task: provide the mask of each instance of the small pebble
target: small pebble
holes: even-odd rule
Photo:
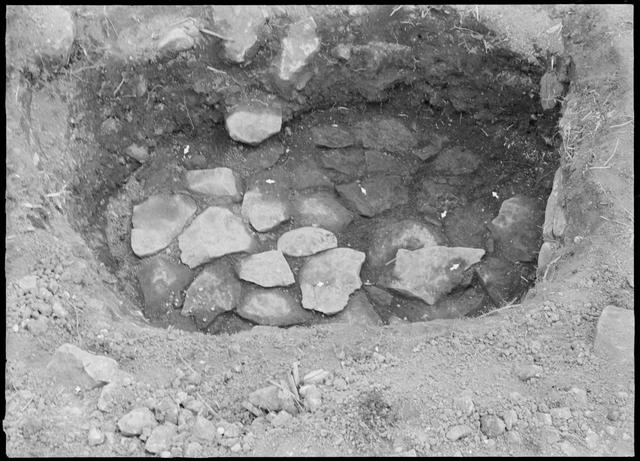
[[[89,430],[88,435],[88,442],[90,446],[96,446],[101,444],[104,443],[105,437],[105,435],[98,429],[94,427]]]

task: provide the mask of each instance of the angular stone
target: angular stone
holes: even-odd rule
[[[287,31],[287,36],[282,39],[282,49],[278,65],[278,75],[281,80],[286,81],[291,81],[302,69],[309,61],[312,56],[320,49],[320,40],[316,34],[316,24],[312,17],[307,17],[290,25]]]
[[[597,324],[594,345],[594,352],[603,359],[607,360],[609,364],[621,365],[634,364],[634,351],[635,319],[633,310],[624,309],[611,305],[604,307]]]
[[[398,249],[402,249],[415,250],[427,246],[434,246],[444,244],[446,240],[440,231],[432,225],[427,224],[411,219],[405,219],[400,221],[388,220],[377,226],[372,233],[370,240],[367,261],[371,266],[380,266],[385,264],[394,258]]]
[[[331,319],[332,322],[341,323],[345,323],[353,325],[378,326],[382,325],[382,320],[373,307],[364,292],[356,292],[349,300],[345,308]]]
[[[249,105],[245,104],[237,107],[226,117],[226,127],[229,134],[233,140],[252,145],[258,144],[280,131],[282,123],[282,114],[280,109],[275,107],[267,107],[259,105]]]
[[[365,253],[348,248],[335,248],[310,257],[299,272],[299,281],[302,294],[302,304],[305,309],[317,310],[326,314],[332,314],[341,311],[347,304],[351,293],[362,286],[362,282],[359,275],[361,267],[365,259]]]
[[[382,173],[396,175],[405,175],[409,172],[409,167],[398,159],[390,154],[374,150],[365,150],[365,161],[367,173],[370,175],[374,173]]]
[[[187,222],[196,211],[197,207],[194,200],[184,195],[177,195],[160,194],[149,197],[146,201],[133,207],[131,241],[132,250],[140,257],[151,255],[167,247],[170,243],[182,230]]]
[[[193,427],[191,429],[191,433],[194,438],[201,441],[208,442],[212,442],[216,439],[217,433],[217,429],[215,424],[202,416],[198,415],[195,420]]]
[[[325,125],[325,126],[312,127],[312,140],[316,145],[333,149],[348,147],[356,143],[355,137],[349,131],[335,126]]]
[[[158,424],[151,410],[145,407],[139,407],[132,410],[120,418],[117,423],[118,428],[124,436],[134,436],[142,434],[143,430],[147,428],[151,429],[156,427]]]
[[[320,187],[333,189],[333,183],[316,165],[313,161],[305,161],[295,167],[291,173],[292,186],[297,190]]]
[[[559,81],[557,73],[554,71],[549,71],[543,75],[540,81],[540,100],[542,108],[546,111],[554,108],[557,104],[564,90],[563,84]]]
[[[353,214],[338,202],[332,193],[324,192],[318,192],[311,194],[301,194],[296,197],[295,204],[295,222],[302,226],[318,226],[329,230],[335,233],[341,232],[353,219]]]
[[[423,161],[425,161],[441,152],[444,147],[450,142],[447,136],[435,134],[427,145],[419,149],[413,149],[413,154]]]
[[[263,192],[257,188],[246,192],[242,204],[242,215],[247,218],[254,229],[259,232],[267,232],[290,218],[290,205],[282,193],[273,193]]]
[[[263,325],[278,326],[288,326],[310,322],[314,317],[311,313],[303,309],[293,297],[286,293],[277,289],[262,289],[256,288],[249,291],[244,298],[237,310],[237,314],[242,317],[253,322]]]
[[[543,274],[546,269],[548,264],[552,261],[554,256],[556,252],[560,247],[556,242],[544,242],[540,248],[538,256],[538,274]]]
[[[219,167],[219,168],[195,170],[187,171],[185,175],[187,186],[191,191],[215,197],[224,197],[229,198],[235,202],[242,200],[242,186],[240,178],[229,168]]]
[[[206,332],[213,335],[224,334],[234,334],[242,331],[251,330],[255,325],[239,316],[234,312],[228,312],[217,316],[211,324],[207,327]]]
[[[193,268],[210,260],[228,254],[240,252],[250,252],[254,247],[255,242],[251,234],[241,219],[226,208],[212,206],[197,216],[191,224],[178,238],[182,262]]]
[[[226,38],[224,42],[225,57],[233,62],[241,63],[250,58],[251,55],[256,46],[258,39],[258,32],[264,23],[266,16],[260,6],[248,5],[212,5],[212,15],[214,20],[214,24],[213,28],[215,32]]]
[[[184,289],[192,281],[194,274],[185,266],[181,264],[172,262],[170,259],[162,255],[157,255],[144,261],[143,262],[137,275],[144,298],[144,311],[146,316],[151,319],[158,319],[163,317],[175,307],[175,304],[179,302],[180,291]]]
[[[452,441],[455,441],[468,436],[472,434],[473,430],[467,425],[455,425],[450,428],[446,433],[446,438]]]
[[[444,208],[447,212],[444,221],[444,232],[449,242],[453,245],[467,247],[484,247],[488,234],[487,227],[492,220],[494,211],[485,203],[484,198],[459,207],[451,208]]]
[[[278,387],[274,385],[271,385],[252,392],[248,397],[251,404],[257,407],[271,412],[278,411],[282,408],[282,403],[278,397],[279,391]]]
[[[237,271],[239,278],[256,284],[265,287],[289,286],[295,283],[294,277],[288,264],[281,251],[277,250],[272,250],[255,254],[242,259],[238,264]]]
[[[431,306],[425,304],[423,308],[424,313],[421,320],[429,321],[439,319],[451,319],[462,318],[480,310],[486,305],[487,300],[487,296],[480,287],[471,287],[462,291],[456,292],[442,298]],[[410,300],[412,301],[423,302],[419,300]]]
[[[543,214],[540,204],[536,199],[520,195],[516,195],[502,203],[499,214],[489,225],[494,239],[500,246],[499,250],[508,260],[528,262],[526,261],[534,261],[540,247],[541,232],[540,228],[543,223]]]
[[[221,261],[217,261],[204,269],[189,286],[181,313],[185,316],[193,316],[199,329],[205,328],[220,314],[233,310],[239,303],[241,296],[241,284],[236,278],[232,268],[227,264]]]
[[[386,176],[380,175],[369,178],[365,180],[337,186],[336,189],[340,195],[356,209],[361,215],[370,217],[405,203],[409,201],[408,192],[408,188],[404,185],[401,176]]]
[[[189,21],[185,21],[183,24],[168,31],[158,42],[157,46],[159,51],[164,52],[179,52],[188,50],[192,48],[196,45],[196,39],[199,35],[199,32],[194,24]]]
[[[502,305],[510,301],[518,292],[522,287],[521,272],[516,264],[497,257],[490,256],[483,261],[476,265],[474,269],[484,289],[494,302],[498,305]]]
[[[274,138],[272,140],[266,141],[259,146],[246,151],[246,165],[253,171],[261,169],[266,169],[274,165],[285,152],[285,147],[281,142]]]
[[[364,172],[364,156],[362,150],[358,148],[350,148],[348,149],[334,149],[322,152],[320,156],[320,163],[326,168],[335,170],[351,177],[358,177]]]
[[[503,420],[499,417],[494,415],[485,415],[481,417],[481,430],[487,437],[494,438],[505,432],[505,424]]]
[[[148,438],[145,444],[145,450],[151,453],[155,454],[167,451],[171,448],[173,439],[177,434],[177,425],[170,423],[165,423],[154,428]]]
[[[337,238],[333,233],[325,229],[307,226],[291,230],[283,234],[277,241],[277,248],[288,256],[298,257],[305,256],[309,256],[325,250],[337,247]]]
[[[365,148],[395,153],[408,151],[417,145],[417,141],[414,135],[406,128],[402,122],[396,119],[388,118],[379,118],[377,119],[360,122],[356,125],[356,136],[362,143]]]
[[[543,229],[543,238],[546,240],[552,240],[564,238],[564,233],[566,226],[566,219],[563,207],[561,202],[562,192],[562,169],[558,168],[554,176],[552,190],[548,198],[545,211],[545,215]]]
[[[141,163],[148,161],[149,155],[148,148],[143,145],[141,146],[135,143],[128,146],[125,150],[125,154]]]
[[[441,174],[454,175],[471,174],[480,166],[480,158],[474,153],[460,146],[454,146],[441,151],[431,165],[434,171]]]
[[[376,305],[383,306],[389,306],[393,300],[393,295],[385,290],[373,285],[365,285],[365,290],[368,296]]]
[[[432,305],[442,297],[462,282],[464,277],[463,273],[468,268],[479,261],[486,252],[482,249],[455,247],[432,246],[412,251],[403,249],[398,250],[393,268],[381,282],[381,284],[402,294],[418,298]]]

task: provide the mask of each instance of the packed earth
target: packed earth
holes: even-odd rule
[[[632,6],[561,5],[373,6],[215,6],[10,6],[6,12],[6,348],[4,429],[8,456],[471,456],[634,455],[633,87]]]

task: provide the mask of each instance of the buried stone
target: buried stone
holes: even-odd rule
[[[388,176],[378,175],[365,180],[337,186],[336,189],[343,198],[363,216],[373,216],[387,210],[406,203],[409,201],[408,188],[404,185],[401,176]]]
[[[144,299],[144,311],[146,316],[151,319],[158,319],[164,317],[173,309],[180,306],[180,292],[193,280],[193,273],[189,268],[181,264],[173,262],[168,258],[162,255],[157,255],[144,261],[138,272],[138,278]]]
[[[235,202],[242,200],[242,187],[240,179],[231,169],[223,167],[210,169],[192,170],[186,172],[185,176],[188,187],[191,191],[214,197],[228,198]]]
[[[353,213],[340,204],[332,193],[326,192],[318,192],[310,194],[301,194],[297,195],[294,203],[295,210],[294,215],[296,222],[303,226],[318,226],[329,230],[335,233],[341,232],[354,218]]]
[[[251,255],[241,260],[237,266],[237,273],[239,278],[256,284],[265,287],[289,286],[295,283],[294,277],[288,264],[281,251],[277,250],[268,251]]]
[[[311,322],[315,317],[312,313],[302,308],[296,300],[288,294],[278,289],[269,289],[255,288],[248,291],[236,311],[239,316],[251,321],[262,325],[279,326],[287,326]]]
[[[382,325],[382,321],[380,317],[374,309],[364,292],[359,291],[352,295],[346,307],[341,312],[330,318],[329,322],[344,323],[354,325],[377,326]]]
[[[544,216],[544,210],[536,199],[522,195],[516,195],[502,203],[498,216],[488,225],[494,238],[499,245],[499,250],[505,258],[514,261],[534,261],[540,248],[541,232]]]
[[[263,191],[257,188],[248,191],[245,193],[242,205],[242,215],[247,218],[254,229],[259,232],[265,232],[269,231],[290,218],[290,206],[288,202],[284,197],[284,191]]]
[[[277,241],[277,248],[288,256],[298,257],[305,256],[309,256],[325,250],[337,247],[337,238],[333,233],[325,229],[307,226],[291,230],[283,234]]]
[[[348,147],[356,143],[355,137],[347,130],[329,125],[326,126],[321,126],[312,128],[312,139],[315,144],[319,146],[335,149]]]
[[[356,136],[362,143],[365,148],[391,152],[403,152],[408,151],[417,145],[417,141],[413,134],[406,128],[402,122],[396,119],[384,118],[380,118],[358,123],[355,130]]]

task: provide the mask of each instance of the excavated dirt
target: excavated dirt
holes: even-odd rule
[[[176,456],[417,455],[634,455],[634,368],[622,355],[603,355],[595,325],[607,305],[633,311],[633,113],[632,24],[628,7],[546,6],[435,8],[347,7],[273,7],[250,64],[239,66],[221,59],[221,39],[210,37],[192,50],[161,56],[148,52],[147,43],[123,40],[133,31],[176,23],[188,16],[212,20],[207,6],[178,11],[172,7],[74,7],[74,43],[64,60],[35,59],[25,32],[30,26],[46,29],[48,13],[15,7],[8,12],[7,78],[6,305],[5,431],[9,456],[111,456],[155,454]],[[215,327],[199,326],[175,309],[148,322],[138,276],[145,262],[133,254],[130,244],[132,207],[157,192],[185,192],[184,171],[225,166],[239,174],[245,187],[263,180],[287,183],[291,197],[308,186],[310,164],[328,181],[311,189],[328,193],[358,179],[358,186],[380,176],[383,189],[400,176],[407,199],[372,217],[361,216],[343,195],[334,196],[355,214],[352,222],[336,234],[339,245],[370,252],[373,228],[381,222],[419,219],[440,229],[448,245],[482,248],[490,255],[505,256],[487,228],[505,199],[522,193],[544,204],[551,191],[556,168],[562,169],[566,229],[543,268],[534,261],[513,263],[517,276],[509,289],[513,297],[497,303],[471,270],[464,285],[430,308],[396,292],[391,303],[372,303],[385,326],[328,324],[332,319],[318,314],[311,325],[283,329],[255,325],[230,312]],[[438,156],[425,160],[409,149],[388,155],[399,174],[381,173],[368,163],[332,159],[313,139],[313,128],[336,125],[353,133],[361,123],[379,119],[400,121],[416,141],[416,150],[433,148],[434,140],[475,155],[479,165],[464,174],[434,173]],[[299,90],[274,79],[271,66],[290,23],[313,14],[322,44]],[[283,108],[283,129],[258,148],[230,141],[223,119],[237,102],[267,94]],[[263,412],[247,404],[251,393],[286,378],[293,368],[303,375],[320,368],[330,373],[317,387],[322,401],[310,411],[310,397],[303,397],[305,409]],[[111,388],[114,404],[102,406],[107,386],[89,384],[81,369],[64,369],[55,351],[64,342],[113,359],[129,377]],[[151,409],[159,423],[170,420],[167,404],[178,412],[174,423],[133,438],[123,430],[122,417],[138,406]],[[564,72],[561,105],[543,111],[541,80],[550,70]],[[478,297],[468,318],[447,319],[468,286]],[[282,232],[298,227],[294,218],[260,237],[258,251],[272,249]],[[360,274],[366,288],[383,279],[386,268],[365,263]],[[424,184],[447,186],[451,194],[434,206],[427,204]],[[147,145],[151,160],[141,164],[123,152],[133,143]],[[336,57],[336,45],[349,43],[370,59]],[[264,144],[284,153],[271,158],[259,152]],[[174,241],[165,255],[178,263],[179,248]],[[355,158],[380,159],[357,146]],[[283,290],[300,302],[298,284]],[[210,202],[193,193],[200,213]],[[302,262],[287,258],[296,275]],[[540,247],[543,229],[531,239]],[[238,255],[221,258],[235,265]]]

